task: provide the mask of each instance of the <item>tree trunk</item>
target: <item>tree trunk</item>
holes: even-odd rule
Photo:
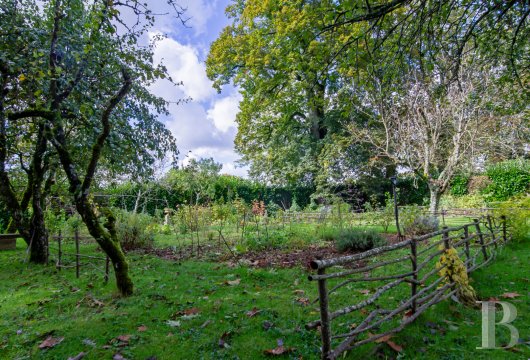
[[[116,235],[115,226],[115,219],[110,210],[102,209],[108,221],[104,224],[106,231],[101,224],[96,215],[94,210],[87,200],[80,198],[76,203],[76,207],[83,220],[86,225],[89,232],[96,240],[103,250],[109,257],[112,262],[115,274],[117,287],[121,295],[128,296],[133,293],[133,283],[128,273],[129,267],[127,260]]]
[[[441,192],[438,186],[429,186],[430,194],[430,198],[429,211],[436,216],[439,208],[439,205],[441,196]]]
[[[44,134],[44,125],[39,125],[39,132],[37,138],[37,142],[31,165],[32,180],[32,205],[33,213],[31,219],[31,224],[30,255],[30,262],[43,264],[48,262],[48,234],[45,223],[44,210],[44,201],[42,191],[47,165],[44,160],[44,156],[47,150],[47,141]]]
[[[33,214],[31,220],[31,228],[30,251],[30,256],[29,261],[33,263],[42,264],[47,263],[48,259],[48,233],[45,224],[44,217],[44,213],[41,206],[37,206],[33,205]]]

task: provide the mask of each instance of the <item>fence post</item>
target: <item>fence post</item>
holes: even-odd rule
[[[448,227],[447,226],[443,226],[443,231],[442,236],[444,244],[444,247],[446,250],[450,248],[450,241],[448,235],[448,230],[447,232]]]
[[[107,283],[108,283],[109,277],[109,266],[110,260],[108,255],[106,256],[105,271],[104,282]]]
[[[506,243],[507,243],[507,230],[506,217],[505,215],[501,215],[502,230],[503,238],[503,242]]]
[[[413,237],[411,240],[411,260],[412,264],[413,278],[414,282],[411,285],[411,296],[414,297],[416,296],[417,288],[417,281],[418,277],[417,266],[417,248],[416,239]],[[415,298],[412,302],[411,306],[411,310],[413,314],[416,312],[416,300]]]
[[[76,277],[79,278],[80,276],[80,265],[79,246],[79,234],[77,228],[75,231],[75,237],[76,255]]]
[[[471,266],[470,261],[469,263],[470,257],[470,253],[469,240],[470,242],[469,236],[469,232],[468,225],[465,225],[463,231],[464,229],[464,234],[463,236],[465,240],[464,243],[465,247],[466,263],[466,267],[468,270]]]
[[[474,219],[475,226],[479,240],[482,249],[483,257],[484,255],[484,260],[487,260],[488,258],[488,257],[484,243],[484,240],[483,235],[481,232],[480,226],[479,219]]]
[[[321,320],[321,327],[322,349],[322,359],[325,360],[331,350],[331,335],[329,314],[328,301],[328,295],[327,288],[326,279],[319,279],[318,282],[319,300]],[[325,269],[318,268],[318,275],[325,275]]]
[[[494,232],[492,219],[490,215],[487,215],[487,219],[490,232],[491,232],[492,240],[492,241],[494,245],[495,249],[497,249],[497,242],[495,236],[495,232]]]
[[[62,252],[61,245],[62,237],[62,233],[63,232],[59,231],[57,239],[58,241],[58,259],[57,266],[59,271],[61,271],[62,266],[61,265]]]

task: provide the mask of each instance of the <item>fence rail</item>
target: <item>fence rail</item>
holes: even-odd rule
[[[440,230],[426,235],[409,238],[397,243],[369,250],[362,253],[331,259],[316,259],[311,262],[312,269],[316,270],[316,274],[310,274],[309,280],[318,282],[320,318],[305,325],[307,329],[320,328],[322,343],[322,359],[336,359],[346,351],[377,340],[400,331],[430,307],[456,294],[458,290],[457,283],[439,275],[440,270],[448,266],[443,263],[436,263],[444,252],[449,249],[455,249],[469,273],[491,262],[495,257],[498,247],[510,240],[505,217],[495,218],[490,214],[467,224]],[[352,287],[371,286],[371,290],[362,290],[364,297],[351,304],[352,294],[356,293]],[[333,321],[340,318],[342,324],[335,325]],[[366,265],[354,267],[360,261],[364,261]],[[346,325],[348,330],[340,330]],[[380,332],[375,335],[369,331]],[[404,297],[403,292],[410,294]],[[401,321],[396,323],[398,316]]]
[[[82,254],[80,251],[80,244],[82,240],[93,240],[93,237],[89,236],[80,236],[76,230],[73,236],[63,236],[60,232],[58,236],[53,236],[53,239],[57,241],[57,249],[56,247],[57,254],[56,267],[59,271],[64,268],[71,268],[75,267],[76,271],[76,277],[80,278],[80,269],[82,266],[91,265],[94,269],[101,270],[93,262],[93,260],[98,261],[105,261],[105,266],[103,271],[104,275],[104,282],[107,283],[109,279],[110,258],[108,256],[97,256]],[[75,244],[75,252],[65,252],[63,249],[63,241],[72,239]],[[75,258],[75,263],[72,265],[68,265],[63,262],[65,256]],[[81,263],[81,259],[88,259],[85,263]]]

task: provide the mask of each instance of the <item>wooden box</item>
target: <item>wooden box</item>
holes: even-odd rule
[[[16,234],[0,234],[0,250],[15,250],[16,248],[16,241],[19,236],[20,238],[20,235]]]

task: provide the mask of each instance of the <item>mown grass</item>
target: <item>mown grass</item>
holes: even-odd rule
[[[75,279],[75,270],[67,269],[59,272],[52,266],[47,267],[24,264],[23,244],[19,242],[17,251],[0,252],[0,359],[66,359],[81,352],[87,352],[85,359],[111,359],[117,352],[129,359],[146,359],[154,355],[159,359],[252,359],[265,357],[263,350],[276,348],[278,340],[295,350],[283,357],[311,359],[319,357],[319,333],[303,329],[306,322],[319,317],[316,305],[303,306],[297,298],[316,298],[316,284],[306,280],[308,273],[305,269],[257,269],[245,267],[230,267],[223,263],[188,261],[180,263],[159,259],[149,255],[129,254],[136,291],[130,298],[116,298],[113,280],[105,286],[101,273],[89,267],[83,268],[80,279]],[[476,350],[481,343],[481,318],[479,309],[469,309],[448,300],[433,307],[391,340],[404,347],[400,355],[385,344],[367,345],[349,353],[345,358],[358,359],[377,356],[405,359],[525,359],[530,357],[530,331],[529,273],[530,253],[527,243],[514,243],[504,249],[493,264],[472,274],[473,285],[482,299],[496,297],[503,301],[502,293],[513,292],[522,295],[508,300],[518,307],[519,315],[513,324],[519,329],[522,343],[512,350]],[[37,346],[49,335],[65,338],[63,342],[51,349],[41,351]],[[352,285],[349,298],[337,297],[334,304],[364,298],[360,288]],[[120,335],[132,335],[127,346],[121,347],[114,339]],[[498,328],[498,345],[507,342],[507,330]],[[181,315],[194,307],[199,313],[189,318]],[[255,308],[261,312],[250,318],[246,313]],[[168,319],[181,322],[177,328],[167,324]],[[405,296],[408,289],[404,288],[393,296]],[[93,247],[84,246],[83,251],[94,253]],[[147,327],[146,331],[137,330],[142,325]],[[104,303],[101,307],[91,299]]]

